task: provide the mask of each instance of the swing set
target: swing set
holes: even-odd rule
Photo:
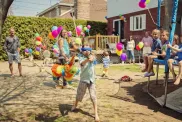
[[[175,98],[170,96],[173,94],[173,96],[178,94],[179,95],[180,95],[179,90],[177,93],[176,90],[171,93],[167,93],[169,92],[168,86],[169,88],[169,69],[168,64],[167,62],[170,57],[170,48],[168,48],[166,52],[166,56],[164,60],[156,59],[154,59],[154,62],[157,63],[157,71],[156,81],[156,86],[159,85],[158,83],[159,65],[163,65],[165,66],[165,70],[164,87],[164,95],[162,97],[158,97],[154,96],[150,90],[151,83],[150,78],[149,76],[148,78],[147,89],[147,93],[157,101],[162,107],[166,107],[174,110],[178,112],[182,113],[182,106],[180,106],[181,103],[177,105],[176,106],[176,102],[180,102],[180,101],[173,99]],[[171,26],[170,30],[169,43],[171,44],[173,43],[173,39],[176,27],[176,20],[177,16],[178,4],[179,0],[173,0],[173,7],[172,11]],[[157,24],[157,28],[160,29],[161,27],[160,22],[161,10],[161,6],[162,0],[158,0],[158,9]],[[168,102],[173,102],[171,101],[176,101],[172,104]]]

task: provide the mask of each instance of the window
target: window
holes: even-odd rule
[[[130,17],[130,31],[138,31],[146,29],[146,14],[141,14],[143,15],[139,15]]]

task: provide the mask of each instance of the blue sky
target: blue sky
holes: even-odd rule
[[[12,7],[13,15],[18,16],[36,16],[36,14],[46,9],[52,5],[59,2],[61,0],[14,0],[14,1],[11,7]]]

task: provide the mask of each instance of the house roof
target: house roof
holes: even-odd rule
[[[38,16],[42,15],[55,8],[59,6],[68,6],[73,7],[74,5],[75,4],[68,1],[70,0],[64,0],[59,3],[57,3],[52,6],[37,14],[37,16]],[[64,3],[67,2],[69,3]]]

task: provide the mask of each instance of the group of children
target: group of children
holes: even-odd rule
[[[95,115],[95,121],[98,122],[99,122],[99,118],[97,110],[97,101],[95,83],[95,71],[94,67],[95,65],[94,60],[95,62],[95,57],[93,53],[92,54],[92,50],[90,47],[86,47],[85,48],[84,43],[82,47],[81,47],[77,44],[73,42],[68,42],[67,37],[67,31],[63,29],[58,39],[57,44],[59,48],[59,52],[60,52],[58,59],[58,64],[63,65],[69,62],[71,55],[74,56],[77,54],[75,53],[79,53],[79,60],[81,72],[80,75],[80,81],[77,90],[76,100],[71,110],[74,111],[76,108],[78,104],[78,102],[81,102],[86,92],[87,88],[88,88],[92,103],[93,103]],[[63,87],[61,88],[66,88],[67,84],[66,80],[63,77]]]
[[[147,72],[144,75],[144,77],[148,77],[156,75],[155,74],[153,68],[154,59],[157,58],[163,60],[164,60],[166,56],[166,52],[167,48],[171,48],[171,57],[168,61],[168,65],[171,72],[172,72],[173,77],[174,81],[175,79],[174,84],[177,85],[181,82],[180,81],[182,73],[182,44],[180,44],[179,43],[179,37],[176,35],[175,35],[173,40],[174,40],[172,45],[170,44],[169,43],[169,32],[165,30],[163,30],[161,31],[156,29],[152,31],[152,33],[153,43],[151,49],[151,53],[146,56],[145,64],[145,68],[141,71],[143,72]],[[174,71],[173,64],[179,64],[179,73],[177,76]],[[182,43],[182,35],[180,38],[181,43]]]

